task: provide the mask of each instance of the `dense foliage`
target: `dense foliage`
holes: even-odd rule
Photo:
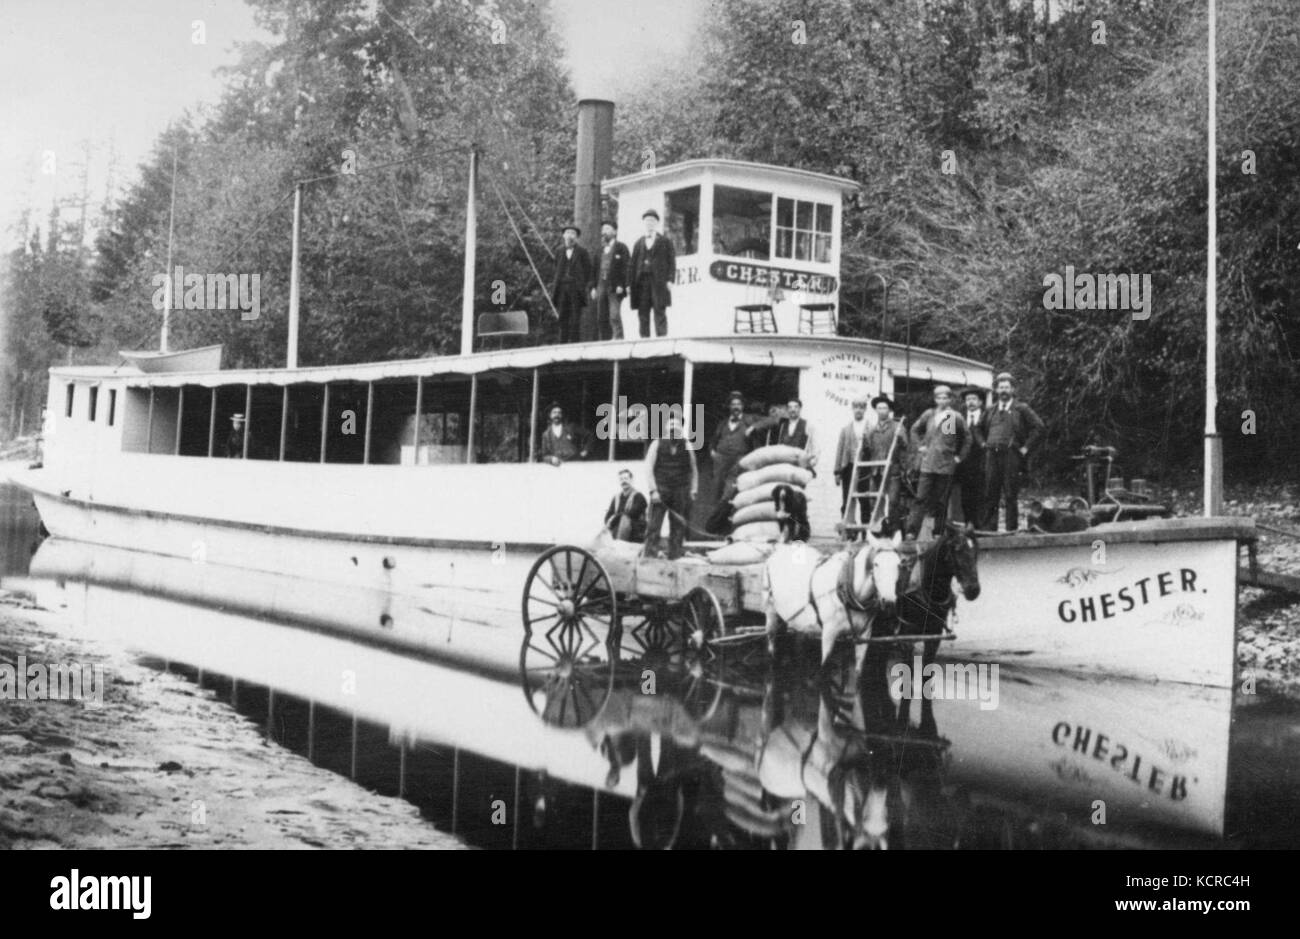
[[[939,0],[712,0],[688,61],[666,67],[617,102],[615,173],[711,154],[851,175],[864,189],[845,219],[844,322],[857,335],[881,335],[884,295],[878,273],[891,282],[888,338],[901,342],[909,309],[913,341],[1008,367],[1049,424],[1051,452],[1060,457],[1091,439],[1121,446],[1128,468],[1156,474],[1195,464],[1203,421],[1206,194],[1206,18],[1197,0],[1090,0],[1085,4]],[[497,189],[542,230],[524,229],[532,254],[549,270],[543,246],[572,205],[574,102],[548,5],[527,0],[387,0],[372,14],[364,0],[250,0],[279,41],[247,45],[216,113],[171,127],[89,252],[64,238],[23,236],[5,285],[11,324],[6,407],[40,398],[40,368],[72,346],[84,360],[156,341],[151,276],[164,268],[173,152],[178,168],[175,261],[190,271],[259,272],[262,316],[248,323],[234,313],[176,313],[174,345],[226,342],[229,365],[278,365],[284,355],[291,191],[295,180],[328,176],[304,189],[301,362],[307,364],[401,357],[453,350],[458,339],[466,151],[474,143],[483,153],[477,298],[485,309],[496,282],[545,329],[544,301],[497,201]],[[1290,301],[1297,284],[1297,190],[1300,36],[1287,0],[1225,0],[1219,22],[1220,417],[1231,467],[1275,472],[1289,466],[1300,432],[1284,416],[1300,385],[1293,353],[1300,348],[1300,320]],[[1043,278],[1070,266],[1078,271],[1150,274],[1153,315],[1143,322],[1122,311],[1046,311]],[[1258,436],[1239,434],[1245,409],[1257,414]],[[339,175],[346,151],[354,153],[358,175]]]

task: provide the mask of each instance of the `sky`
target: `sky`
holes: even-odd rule
[[[42,227],[54,199],[80,203],[85,185],[93,209],[103,204],[108,185],[119,195],[134,179],[162,130],[172,121],[218,101],[223,83],[216,70],[237,60],[236,42],[272,38],[255,25],[252,10],[241,0],[0,0],[0,180],[0,244],[11,245],[15,226],[25,208]],[[552,0],[578,95],[618,98],[621,90],[657,70],[677,68],[708,0],[661,0],[631,4],[610,0]],[[87,145],[90,149],[88,178],[85,173]]]

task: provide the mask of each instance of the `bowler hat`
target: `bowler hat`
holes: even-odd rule
[[[562,405],[557,401],[551,401],[546,407],[543,413],[549,415],[552,410],[557,409],[563,410]]]
[[[1014,384],[1014,379],[1012,373],[1004,371],[998,374],[995,379],[995,383],[1003,381],[1007,381]]]
[[[606,219],[601,222],[602,227],[608,225],[616,231],[618,230],[618,225],[616,221],[611,219]]]
[[[982,401],[986,393],[978,388],[971,386],[961,388],[956,396],[960,399],[964,399],[967,395],[973,394],[979,396]]]
[[[577,225],[571,224],[567,224],[562,228],[562,233],[566,232],[570,230],[574,231],[577,236],[581,237],[582,233],[581,229]]]
[[[652,217],[657,221],[661,220],[658,212],[654,209],[648,209],[643,213],[642,218]]]
[[[880,394],[871,399],[870,403],[873,408],[883,402],[893,409],[894,403],[888,395]]]

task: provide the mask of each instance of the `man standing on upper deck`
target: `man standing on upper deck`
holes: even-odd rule
[[[638,311],[640,334],[642,338],[650,336],[650,313],[653,308],[655,335],[660,338],[668,335],[666,310],[671,304],[670,283],[675,279],[676,267],[675,250],[671,238],[658,232],[659,218],[657,211],[651,209],[644,212],[645,235],[637,240],[632,250],[631,261],[631,305]]]
[[[787,403],[784,417],[777,426],[773,441],[775,444],[794,447],[804,452],[807,467],[815,470],[817,459],[817,448],[812,426],[801,417],[802,401],[797,398],[791,398]]]
[[[538,450],[539,460],[558,467],[565,462],[577,459],[586,459],[588,452],[588,442],[582,430],[564,423],[562,407],[554,401],[548,408],[548,427],[543,431]]]
[[[985,498],[983,531],[997,531],[999,502],[1006,500],[1006,529],[1013,532],[1018,530],[1018,498],[1020,479],[1027,458],[1044,434],[1045,424],[1028,405],[1014,399],[1014,379],[1010,373],[1002,372],[995,379],[996,404],[985,415]]]
[[[673,559],[681,557],[692,503],[698,493],[698,469],[695,455],[688,442],[683,438],[681,417],[671,413],[665,422],[665,436],[651,442],[646,455],[646,467],[651,507],[644,552],[648,557],[658,554],[659,538],[665,515],[669,518],[670,533],[667,557]]]
[[[555,270],[551,288],[551,294],[559,319],[559,340],[562,344],[580,340],[581,315],[595,279],[590,254],[577,242],[582,232],[576,225],[567,225],[563,231],[563,246],[556,258]]]
[[[733,391],[728,398],[728,416],[719,423],[710,442],[713,465],[713,501],[715,505],[723,501],[729,476],[740,460],[750,451],[752,436],[757,426],[753,418],[744,413],[745,401],[740,391]]]
[[[915,540],[927,515],[934,515],[934,529],[937,535],[945,522],[955,473],[968,455],[972,441],[964,420],[951,406],[952,392],[948,385],[937,385],[934,390],[935,406],[922,414],[911,429],[912,443],[921,455],[920,476],[917,497],[907,518],[906,531],[908,540]]]
[[[596,285],[592,291],[592,297],[597,303],[597,316],[598,338],[602,340],[619,340],[624,339],[621,316],[621,302],[627,290],[630,260],[630,254],[627,246],[617,240],[617,223],[607,220],[601,226],[602,248]]]

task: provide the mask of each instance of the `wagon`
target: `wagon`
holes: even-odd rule
[[[603,709],[617,681],[634,682],[647,667],[672,680],[680,678],[699,687],[674,690],[695,705],[706,708],[722,691],[715,677],[727,648],[765,637],[763,559],[747,564],[716,564],[693,554],[676,560],[641,556],[641,545],[601,536],[590,546],[558,545],[544,551],[532,565],[523,587],[520,672],[528,704],[549,723],[569,727],[585,726]]]

